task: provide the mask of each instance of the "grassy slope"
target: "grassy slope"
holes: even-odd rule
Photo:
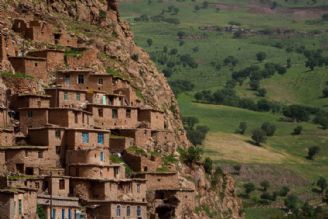
[[[183,116],[195,116],[199,118],[201,123],[207,125],[211,130],[205,143],[206,153],[219,163],[236,163],[280,165],[293,171],[301,177],[306,178],[311,182],[323,175],[328,178],[328,131],[321,130],[316,125],[309,123],[302,123],[305,132],[300,136],[292,136],[291,133],[298,124],[280,121],[280,115],[256,112],[230,107],[209,105],[193,103],[193,93],[199,90],[208,89],[215,90],[223,86],[230,77],[232,70],[224,66],[219,72],[210,65],[211,61],[221,61],[230,54],[239,59],[239,63],[234,70],[238,70],[253,64],[258,64],[255,58],[255,54],[260,51],[265,51],[268,55],[266,62],[285,64],[288,58],[292,59],[292,66],[284,76],[276,75],[261,82],[261,86],[268,90],[267,98],[287,104],[295,103],[324,108],[328,108],[328,100],[320,98],[322,89],[326,86],[328,79],[328,68],[322,68],[309,72],[304,66],[304,57],[294,52],[288,53],[284,50],[271,46],[278,42],[284,45],[298,47],[303,45],[310,49],[327,48],[328,44],[327,32],[313,36],[299,35],[287,37],[275,36],[252,36],[240,39],[234,39],[230,33],[214,32],[205,32],[209,38],[205,40],[186,40],[184,45],[180,47],[177,37],[177,32],[182,30],[192,35],[199,35],[205,33],[198,30],[199,26],[214,25],[225,26],[231,21],[240,22],[244,28],[251,28],[256,30],[264,28],[284,28],[293,29],[299,32],[328,29],[328,22],[324,23],[320,22],[310,25],[305,19],[319,20],[316,18],[306,18],[292,17],[280,12],[266,13],[251,13],[249,7],[253,5],[255,1],[220,0],[214,1],[235,7],[225,9],[221,6],[220,12],[216,12],[214,8],[202,9],[196,13],[192,10],[196,4],[201,5],[201,0],[177,2],[173,1],[154,1],[149,5],[147,0],[137,0],[132,2],[126,1],[121,4],[121,12],[124,18],[131,23],[137,43],[151,53],[160,50],[166,45],[169,49],[177,48],[180,54],[191,54],[199,64],[198,69],[193,69],[178,67],[170,80],[182,79],[191,81],[195,86],[193,92],[186,94],[181,94],[178,99]],[[276,136],[269,138],[264,147],[260,149],[248,143],[252,129],[259,127],[263,122],[272,122],[278,127]],[[157,15],[170,5],[174,5],[180,9],[179,14],[172,16],[180,19],[181,24],[175,25],[165,23],[145,22],[134,22],[133,18],[145,13],[149,16]],[[328,5],[326,0],[318,0],[316,5],[309,5],[307,0],[291,1],[281,0],[277,1],[286,8],[280,8],[281,11],[293,7]],[[321,146],[321,153],[316,160],[310,162],[304,158],[308,147],[314,145]],[[248,89],[248,84],[244,82],[244,86],[237,87],[237,93],[241,96],[257,99],[256,95]],[[235,131],[241,121],[245,121],[249,124],[245,136],[235,135]],[[258,218],[253,215],[260,214],[258,209],[248,211],[249,218]],[[146,46],[147,38],[153,38],[154,44],[150,47]],[[199,52],[193,54],[192,50],[195,46],[199,46]],[[299,188],[294,188],[302,193],[305,189]],[[159,64],[160,69],[165,68]]]

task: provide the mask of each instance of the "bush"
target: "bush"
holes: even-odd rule
[[[194,86],[195,85],[190,82],[186,80],[177,80],[169,82],[173,91],[176,94],[174,95],[179,95],[180,93],[188,91],[192,91],[194,87]]]
[[[270,186],[270,183],[269,182],[265,180],[266,181],[262,181],[260,184],[260,185],[262,188],[265,193]]]
[[[240,122],[238,130],[237,129],[238,133],[239,133],[243,135],[245,132],[247,128],[247,123],[245,122]]]
[[[204,165],[204,169],[206,173],[211,174],[212,172],[213,164],[213,160],[212,162],[211,158],[207,157],[204,162],[203,167]]]
[[[185,164],[190,165],[194,163],[199,163],[201,159],[201,156],[203,152],[202,148],[195,146],[191,146],[190,148],[184,149],[180,148],[178,151],[180,154],[180,158]]]
[[[237,164],[233,166],[233,168],[235,172],[235,174],[239,175],[240,174],[241,166],[240,164]]]
[[[261,62],[265,60],[267,56],[268,55],[264,52],[260,52],[256,54],[256,57],[259,62]]]
[[[265,97],[267,93],[267,90],[265,88],[261,88],[257,90],[257,95],[261,97]]]
[[[255,129],[252,133],[251,139],[252,138],[255,144],[259,146],[266,141],[266,133],[261,129]]]
[[[255,185],[252,183],[247,183],[243,185],[246,197],[249,197],[249,194],[255,190]]]
[[[323,97],[326,98],[328,97],[328,88],[324,88],[322,91]]]
[[[278,195],[284,197],[288,195],[286,194],[288,194],[290,190],[287,186],[285,186],[281,187],[282,188],[278,191]]]
[[[295,128],[294,129],[292,134],[295,135],[300,135],[302,133],[303,129],[303,127],[302,126],[298,126]]]
[[[261,129],[265,132],[267,136],[273,136],[276,130],[276,126],[268,122],[264,122],[261,127]]]
[[[137,62],[139,59],[139,55],[135,53],[136,54],[132,54],[131,57],[133,60]]]
[[[289,195],[284,201],[285,206],[287,210],[289,210],[294,213],[298,210],[298,206],[299,200],[297,196],[293,195]]]
[[[320,189],[322,194],[324,192],[327,187],[327,182],[325,178],[324,177],[320,177],[317,182],[316,184]]]
[[[285,107],[283,110],[283,115],[292,119],[295,121],[299,122],[302,121],[308,121],[309,119],[310,114],[307,108],[304,107],[299,105],[292,105]]]
[[[314,160],[314,157],[320,152],[320,148],[316,146],[313,146],[308,148],[308,153],[306,158],[310,160]]]

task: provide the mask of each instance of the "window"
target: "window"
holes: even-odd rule
[[[68,212],[68,219],[72,219],[72,212],[70,211],[72,211],[69,207]]]
[[[100,152],[100,161],[104,161],[104,152]]]
[[[65,209],[63,207],[62,212],[62,219],[65,219]]]
[[[89,133],[85,132],[83,132],[82,135],[82,142],[85,143],[89,143]]]
[[[64,100],[68,100],[68,92],[64,92]]]
[[[28,151],[25,150],[25,157],[28,157],[29,155]]]
[[[130,206],[127,206],[126,216],[127,215],[129,218],[131,214]]]
[[[137,206],[137,217],[141,217],[141,207],[139,206]]]
[[[60,154],[61,150],[61,146],[56,146],[56,154]]]
[[[66,85],[70,85],[70,76],[69,75],[65,75],[65,79],[64,80]]]
[[[18,200],[18,209],[19,215],[22,215],[22,200]]]
[[[98,84],[102,85],[103,83],[103,78],[99,78],[98,80]]]
[[[61,131],[60,130],[56,130],[55,133],[55,137],[58,139],[62,138],[61,137]]]
[[[52,212],[51,219],[55,219],[56,217],[56,209],[52,209]]]
[[[77,93],[76,96],[76,100],[79,101],[80,101],[81,97],[80,99],[80,93]]]
[[[116,109],[112,109],[112,117],[113,119],[117,119],[118,117],[118,110]]]
[[[126,112],[126,116],[127,118],[131,118],[131,109],[127,109]]]
[[[84,84],[84,75],[80,75],[82,74],[78,75],[78,84]]]
[[[121,208],[119,204],[116,209],[116,216],[119,216],[117,217],[121,216]]]
[[[39,66],[38,65],[38,63],[35,63],[35,67]]]
[[[78,123],[78,113],[76,112],[74,112],[75,123]]]
[[[104,144],[104,133],[98,133],[98,144]]]
[[[103,109],[98,109],[98,115],[99,117],[103,117]]]
[[[43,158],[43,153],[44,152],[40,151],[38,153],[38,158]]]
[[[140,184],[137,184],[137,192],[140,193]]]
[[[35,188],[38,189],[40,188],[40,186],[39,182],[36,182],[35,184]]]
[[[65,188],[65,180],[64,179],[60,179],[59,182],[59,188],[60,190],[64,190]]]
[[[33,116],[33,112],[31,111],[29,111],[27,112],[28,118],[32,118]]]
[[[103,97],[102,95],[102,105],[107,105],[107,102],[105,94]]]
[[[118,167],[114,167],[114,177],[116,178],[119,172],[119,168]]]

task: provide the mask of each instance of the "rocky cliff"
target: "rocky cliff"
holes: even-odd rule
[[[157,69],[155,65],[150,59],[148,54],[134,43],[133,36],[128,24],[120,20],[117,3],[116,0],[76,0],[72,1],[64,0],[0,0],[0,11],[1,9],[0,25],[1,29],[10,29],[14,18],[20,17],[26,19],[41,19],[50,23],[58,30],[64,30],[77,36],[79,43],[94,48],[98,53],[98,60],[90,60],[89,67],[99,71],[109,71],[129,81],[136,90],[140,98],[145,104],[157,109],[164,111],[166,115],[169,129],[175,132],[175,141],[161,149],[163,153],[175,153],[177,147],[189,147],[189,142],[186,137],[181,120],[177,102],[172,91],[163,75]],[[225,218],[239,218],[240,203],[234,194],[234,183],[232,178],[224,175],[218,184],[213,187],[210,184],[203,169],[197,165],[193,167],[186,167],[182,165],[179,171],[181,176],[187,176],[193,178],[197,185],[198,191],[198,205],[201,206],[199,216],[192,214],[185,214],[189,217],[198,218],[208,218],[212,216],[205,214],[204,206],[208,206],[212,212],[221,212],[214,217]],[[17,84],[17,79],[13,80],[7,78],[4,83],[12,92],[21,91],[25,91],[41,90],[46,83],[41,81],[35,81],[31,79],[21,79]],[[30,49],[36,48],[41,49],[46,45],[29,43],[31,44],[23,45],[23,41],[17,35],[17,42],[21,48],[26,47]],[[218,193],[222,194],[220,197]]]

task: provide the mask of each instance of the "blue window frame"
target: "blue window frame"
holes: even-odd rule
[[[127,206],[127,210],[126,214],[129,218],[131,214],[130,206]]]
[[[121,216],[121,208],[119,204],[116,209],[116,215],[117,217]]]
[[[89,133],[87,132],[83,132],[82,135],[82,142],[85,143],[89,143]]]
[[[104,152],[100,152],[100,161],[104,161]]]
[[[62,219],[65,219],[65,209],[62,209]]]
[[[64,92],[64,100],[68,100],[68,92]]]
[[[52,209],[52,212],[51,219],[55,219],[56,217],[56,209]]]
[[[141,207],[139,206],[137,206],[137,217],[141,217]]]
[[[98,144],[104,144],[104,133],[98,133]]]
[[[72,211],[69,207],[68,212],[68,219],[72,219],[72,212],[70,211]]]
[[[19,215],[22,215],[22,200],[19,200],[18,203],[18,207]]]
[[[76,93],[76,100],[79,101],[80,101],[80,93]]]

